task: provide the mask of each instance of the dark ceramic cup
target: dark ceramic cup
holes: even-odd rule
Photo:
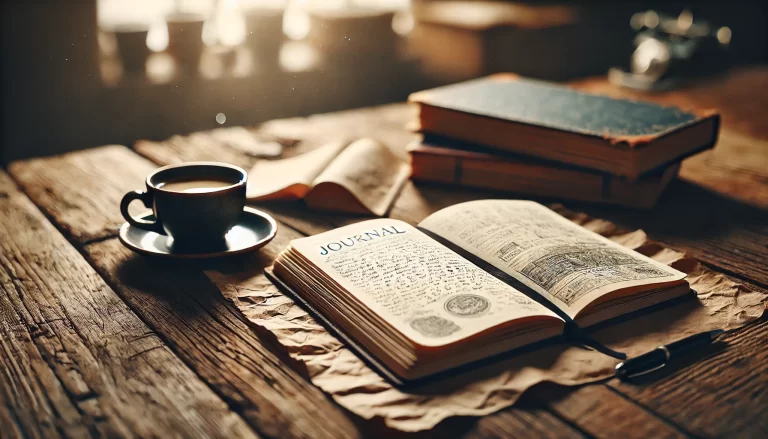
[[[196,248],[210,248],[224,245],[227,232],[238,222],[245,206],[247,174],[242,168],[229,164],[213,162],[192,162],[163,167],[150,174],[146,180],[146,191],[135,191],[125,194],[121,202],[121,212],[125,219],[134,227],[165,234],[173,238],[173,247]],[[148,208],[152,209],[155,221],[133,218],[128,211],[128,205],[135,200],[139,200]],[[194,184],[199,181],[212,181],[216,183],[213,187],[204,187],[199,191],[194,191]],[[193,188],[191,192],[171,189],[185,184]]]

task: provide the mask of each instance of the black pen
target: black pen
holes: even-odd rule
[[[618,364],[615,369],[617,377],[621,379],[627,379],[649,373],[660,369],[665,366],[671,358],[680,356],[698,348],[709,345],[721,334],[725,331],[718,329],[693,335],[657,348],[649,352],[623,362]]]

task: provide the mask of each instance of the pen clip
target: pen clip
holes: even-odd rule
[[[671,356],[671,355],[667,347],[662,345],[657,347],[656,349],[663,351],[665,355],[665,362],[659,365],[652,368],[635,373],[626,375],[620,378],[626,380],[646,375],[657,371],[661,369],[666,366]],[[623,364],[624,363],[620,363],[617,368]]]

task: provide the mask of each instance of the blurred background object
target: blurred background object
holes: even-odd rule
[[[404,100],[413,91],[501,71],[552,80],[563,80],[592,75],[604,75],[611,66],[623,66],[624,71],[633,72],[629,59],[635,59],[635,73],[647,62],[647,75],[652,75],[665,48],[689,47],[647,26],[636,31],[629,24],[635,13],[650,11],[677,19],[686,8],[693,14],[691,29],[703,21],[713,28],[715,41],[732,35],[725,63],[719,61],[704,65],[684,63],[670,53],[667,75],[679,77],[678,64],[686,73],[708,74],[729,65],[766,62],[767,23],[764,3],[745,0],[696,2],[499,1],[359,0],[81,0],[70,2],[12,0],[2,4],[2,161],[112,143],[131,144],[138,138],[157,139],[221,126],[248,125],[275,118],[297,116]],[[698,40],[692,53],[706,54],[702,59],[712,61],[714,53]]]
[[[245,42],[257,64],[274,69],[278,67],[280,50],[285,39],[283,27],[285,8],[280,4],[257,4],[243,7],[243,12],[246,36]]]
[[[147,45],[147,40],[149,32],[149,27],[144,23],[127,23],[118,25],[111,29],[114,36],[117,51],[122,62],[123,70],[127,72],[144,72],[146,61],[149,55],[149,49]]]
[[[634,49],[624,70],[620,68],[612,68],[609,72],[609,78],[613,83],[642,90],[662,90],[674,87],[689,79],[725,72],[729,66],[729,48],[732,37],[732,30],[727,26],[713,26],[708,22],[694,17],[690,10],[683,10],[676,18],[650,10],[634,14],[629,23],[637,33],[633,41]]]
[[[618,20],[604,19],[601,14],[591,14],[587,9],[576,4],[525,3],[489,1],[433,1],[414,6],[415,27],[411,41],[412,49],[423,60],[425,73],[446,82],[453,82],[498,72],[514,72],[521,75],[553,80],[559,80],[598,73],[599,67],[619,60],[626,50],[624,46],[629,36],[626,24]]]
[[[201,14],[175,11],[165,16],[167,28],[168,41],[167,50],[176,61],[178,66],[186,73],[194,75],[199,71],[199,65],[202,54],[203,46],[202,38],[204,25],[206,21],[206,17]]]

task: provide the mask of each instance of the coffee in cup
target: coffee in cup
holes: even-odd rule
[[[210,248],[223,245],[226,234],[238,222],[245,206],[247,174],[243,169],[233,165],[213,162],[192,162],[163,167],[148,176],[146,180],[146,191],[135,191],[127,193],[123,198],[121,204],[121,213],[131,226],[172,236],[174,246],[186,248]],[[129,204],[135,200],[139,200],[148,208],[153,210],[155,221],[132,218],[128,211]]]
[[[231,185],[231,183],[226,181],[205,179],[193,179],[189,180],[170,181],[166,183],[162,183],[159,187],[165,190],[174,192],[195,193],[205,193],[215,191],[221,188],[226,187]]]

